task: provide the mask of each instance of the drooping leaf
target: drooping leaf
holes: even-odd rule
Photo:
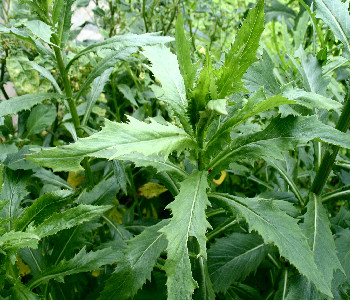
[[[55,212],[66,204],[67,204],[73,194],[72,191],[66,191],[58,191],[51,193],[47,193],[37,199],[30,207],[25,210],[23,217],[15,221],[15,229],[20,231],[24,231],[27,226],[32,222],[35,226],[43,222],[47,218],[49,217]]]
[[[162,45],[149,46],[143,47],[143,50],[142,54],[147,57],[152,64],[149,68],[161,84],[160,91],[156,94],[160,100],[162,100],[167,103],[179,118],[182,124],[187,131],[189,125],[186,116],[186,110],[188,103],[186,96],[186,90],[184,82],[180,72],[176,55],[172,54],[168,48],[161,44]]]
[[[81,170],[80,162],[84,156],[89,156],[112,159],[116,159],[123,155],[135,152],[143,154],[147,156],[153,154],[160,153],[166,158],[173,150],[182,151],[188,147],[195,147],[195,143],[190,136],[181,129],[169,123],[166,125],[159,124],[153,120],[149,123],[141,122],[129,116],[129,123],[117,123],[106,120],[106,126],[99,132],[87,138],[81,139],[76,143],[66,146],[62,148],[48,149],[36,154],[33,154],[26,157],[30,160],[52,168],[56,171],[71,171],[75,172]]]
[[[166,36],[161,36],[157,33],[147,33],[139,35],[133,34],[118,35],[100,42],[95,43],[85,48],[74,57],[68,64],[66,68],[68,70],[72,63],[80,57],[92,51],[103,49],[109,49],[123,51],[128,47],[140,47],[150,45],[167,43],[168,42],[173,42],[174,38]]]
[[[117,262],[117,267],[111,277],[107,280],[106,285],[99,299],[105,299],[126,300],[132,298],[147,280],[151,280],[151,272],[156,262],[162,251],[164,251],[167,245],[165,234],[158,231],[170,222],[167,220],[163,220],[157,224],[146,228],[143,232],[134,238],[128,241],[127,247],[124,250],[124,254]]]
[[[185,86],[187,91],[193,88],[194,81],[196,76],[196,72],[198,67],[198,63],[192,65],[191,54],[191,44],[185,35],[184,28],[184,22],[183,17],[180,11],[177,16],[175,35],[175,40],[176,52],[180,70],[182,77],[183,77]]]
[[[82,205],[82,204],[75,207],[67,210],[61,213],[56,213],[44,221],[36,227],[29,226],[27,231],[35,234],[42,238],[46,236],[52,235],[60,231],[77,225],[90,220],[97,217],[102,216],[103,213],[111,208],[111,206],[102,206]]]
[[[250,234],[234,233],[229,236],[224,238],[218,239],[214,246],[211,247],[208,251],[208,265],[209,273],[213,283],[214,289],[217,292],[225,292],[233,282],[243,280],[252,272],[256,270],[261,262],[267,254],[268,246],[264,244],[264,242],[259,235],[252,233]]]
[[[304,143],[310,140],[316,139],[346,148],[350,148],[350,136],[339,131],[330,126],[324,124],[318,120],[315,116],[305,117],[299,116],[297,117],[289,116],[283,119],[278,116],[272,120],[270,124],[262,131],[248,135],[243,135],[236,138],[228,148],[222,151],[213,159],[209,165],[210,170],[217,166],[219,170],[227,168],[229,161],[236,160],[247,157],[254,159],[264,157],[271,157],[283,160],[284,158],[281,152],[293,149],[299,143]]]
[[[54,122],[57,116],[57,111],[55,106],[53,105],[48,105],[40,104],[32,109],[26,123],[27,132],[26,130],[26,136],[30,136],[39,133],[45,129],[49,126]]]
[[[22,300],[39,300],[40,298],[40,297],[32,292],[22,283],[18,280],[16,280],[12,288],[11,289],[11,299]]]
[[[321,272],[318,270],[313,257],[313,253],[309,246],[305,236],[297,224],[297,220],[289,216],[272,203],[272,201],[268,200],[254,198],[250,199],[241,198],[226,194],[212,193],[208,196],[215,199],[217,203],[232,211],[234,214],[238,214],[245,218],[251,230],[256,230],[263,238],[266,243],[273,243],[278,247],[280,254],[286,258],[298,269],[300,273],[306,276],[309,280],[313,282],[318,289],[325,294],[331,297],[332,295],[330,288],[324,279]]]
[[[58,84],[55,79],[49,71],[43,67],[39,65],[35,62],[33,61],[29,61],[28,63],[31,67],[37,71],[44,77],[51,82],[54,87],[58,93],[62,95],[63,94]]]
[[[4,162],[4,165],[13,170],[27,170],[34,169],[39,167],[39,165],[29,161],[24,158],[24,155],[29,154],[34,152],[33,149],[38,147],[35,145],[25,145],[17,152],[8,154]]]
[[[113,160],[112,164],[113,166],[113,170],[114,176],[120,189],[125,193],[123,194],[127,194],[127,184],[130,184],[130,181],[126,171],[125,164],[120,160]]]
[[[320,18],[329,26],[333,33],[335,37],[342,42],[344,46],[343,51],[346,58],[350,59],[350,18],[348,10],[349,5],[349,1],[342,2],[341,0],[315,0],[314,3],[316,10],[316,16]]]
[[[32,176],[40,179],[44,183],[52,185],[55,185],[62,188],[71,190],[74,188],[70,185],[63,179],[57,175],[56,175],[52,172],[43,168],[41,168],[35,172]]]
[[[130,103],[136,107],[138,107],[138,103],[137,103],[133,94],[129,86],[125,84],[118,84],[117,86],[119,90]]]
[[[63,260],[56,266],[46,269],[43,273],[39,275],[34,277],[28,284],[29,288],[32,289],[42,283],[48,282],[49,280],[54,279],[60,282],[63,282],[65,276],[74,274],[96,270],[102,266],[107,264],[111,264],[115,262],[114,251],[110,248],[94,251],[86,252],[85,247],[71,259],[67,261]]]
[[[218,98],[222,99],[236,92],[244,91],[245,90],[243,86],[242,77],[252,63],[253,63],[257,60],[256,56],[256,52],[259,46],[259,40],[264,28],[264,0],[259,0],[255,8],[250,10],[248,15],[236,37],[234,42],[229,51],[225,57],[225,61],[221,69],[216,72],[218,92]]]
[[[207,198],[206,191],[208,187],[207,178],[207,172],[202,172],[194,171],[190,176],[181,183],[180,193],[176,196],[174,201],[167,206],[172,212],[173,216],[169,224],[160,230],[166,235],[168,241],[167,254],[167,259],[164,268],[167,274],[168,299],[190,299],[193,292],[197,285],[196,281],[192,278],[190,261],[188,252],[187,243],[190,237],[195,237],[199,245],[199,251],[198,255],[206,259],[206,238],[205,234],[210,225],[206,219],[205,212],[206,208],[210,203]]]
[[[46,43],[49,44],[51,44],[50,37],[51,39],[52,32],[50,26],[43,22],[44,21],[36,20],[32,20],[28,21],[25,21],[23,25],[30,30],[32,34],[41,39]]]
[[[312,195],[307,207],[307,211],[304,217],[304,223],[302,223],[301,227],[308,238],[310,247],[311,247],[314,254],[315,262],[318,268],[330,288],[334,272],[338,269],[343,270],[337,256],[333,237],[330,228],[330,222],[325,209],[322,204],[321,197],[317,197],[316,195]]]
[[[92,84],[92,86],[90,94],[87,101],[87,105],[83,119],[82,124],[82,125],[86,125],[89,117],[91,113],[92,109],[103,90],[105,85],[109,79],[109,77],[113,70],[113,68],[108,68],[110,69],[105,70],[101,75],[95,78]]]
[[[6,101],[1,101],[0,104],[0,117],[13,114],[17,114],[19,112],[23,110],[28,110],[35,105],[40,103],[46,100],[55,99],[59,99],[63,97],[58,94],[50,93],[41,93],[37,94],[30,94],[12,98]]]

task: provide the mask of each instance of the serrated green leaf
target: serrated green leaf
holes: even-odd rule
[[[216,167],[220,170],[225,169],[232,160],[236,160],[247,157],[254,159],[265,157],[272,157],[277,159],[284,160],[284,157],[280,154],[284,151],[293,149],[298,143],[305,143],[310,140],[316,139],[346,148],[350,148],[350,137],[346,134],[337,130],[330,126],[326,125],[318,120],[315,116],[305,117],[300,116],[298,117],[289,116],[283,119],[278,116],[272,120],[270,124],[262,131],[248,135],[243,135],[236,138],[228,148],[220,152],[209,164],[208,168],[212,169]]]
[[[140,47],[148,45],[160,44],[170,42],[174,40],[174,38],[166,36],[161,36],[157,33],[147,33],[139,35],[133,34],[118,35],[100,42],[95,43],[85,48],[74,57],[68,64],[66,68],[68,70],[74,61],[80,57],[92,51],[103,49],[110,49],[114,50],[125,51],[125,48],[130,47]]]
[[[248,69],[243,78],[245,87],[251,92],[255,92],[259,90],[263,86],[266,93],[267,97],[271,97],[280,94],[280,86],[275,77],[273,72],[274,66],[273,62],[271,58],[265,49],[264,49],[262,57],[259,61],[252,64]]]
[[[65,49],[68,40],[70,35],[71,23],[72,14],[73,14],[72,6],[75,1],[76,0],[68,0],[64,1],[64,6],[61,11],[60,17],[58,19],[58,32],[59,40],[61,41],[61,45],[56,45],[62,48],[60,49]]]
[[[112,73],[113,69],[114,68],[110,68],[106,70],[102,73],[102,74],[94,79],[89,97],[88,96],[87,104],[85,112],[82,123],[82,126],[86,125],[89,117],[94,106],[98,98],[102,92],[106,83],[108,82],[110,74]]]
[[[219,114],[226,115],[228,114],[226,110],[226,106],[227,102],[226,99],[219,99],[215,100],[210,100],[207,105],[207,107],[209,110],[213,110],[219,113]]]
[[[9,231],[1,236],[0,239],[0,249],[3,251],[7,252],[10,256],[11,261],[14,262],[16,261],[16,253],[18,249],[28,247],[33,248],[37,248],[40,237],[35,234],[31,233],[14,231]]]
[[[38,168],[38,165],[25,159],[23,155],[33,153],[33,151],[29,150],[38,147],[34,145],[25,145],[17,152],[8,154],[4,162],[4,165],[13,170],[28,170]]]
[[[57,110],[55,106],[54,105],[50,105],[40,104],[32,109],[26,123],[27,132],[26,130],[26,136],[30,136],[39,133],[45,129],[52,124],[55,120],[57,116]]]
[[[191,56],[191,44],[186,38],[184,30],[184,22],[183,17],[180,11],[178,12],[177,19],[175,29],[175,44],[177,57],[179,65],[180,71],[184,80],[184,83],[187,91],[193,88],[194,81],[195,79],[198,66],[198,63],[192,65]]]
[[[6,101],[1,101],[0,104],[0,117],[13,114],[17,114],[19,112],[23,110],[28,110],[35,105],[40,103],[44,101],[45,100],[56,99],[60,99],[63,97],[58,94],[50,93],[40,93],[38,94],[30,94],[12,98]]]
[[[325,294],[331,297],[332,295],[330,288],[324,279],[321,272],[318,269],[314,261],[313,254],[303,233],[297,224],[297,220],[289,216],[282,211],[269,200],[253,198],[249,199],[241,198],[226,194],[212,193],[208,197],[215,199],[218,204],[227,208],[235,214],[237,213],[245,218],[250,227],[250,230],[256,230],[263,238],[266,243],[273,243],[278,247],[280,254],[286,258],[298,269],[300,273],[304,275],[315,284],[318,289]]]
[[[81,139],[76,143],[66,146],[62,148],[48,149],[36,154],[33,154],[26,157],[30,160],[45,166],[51,167],[56,171],[71,171],[75,172],[81,170],[80,162],[84,156],[101,157],[99,158],[116,159],[123,155],[135,152],[148,156],[153,154],[160,153],[166,158],[172,151],[176,150],[180,152],[187,148],[191,148],[196,147],[194,140],[186,133],[181,129],[171,124],[163,125],[152,120],[149,124],[130,117],[129,118],[129,123],[117,123],[106,120],[106,126],[99,132],[87,138]]]
[[[314,3],[316,10],[316,16],[320,18],[329,26],[333,33],[335,37],[341,41],[344,46],[343,51],[345,56],[350,60],[350,18],[348,10],[349,5],[349,1],[342,2],[341,0],[315,0]]]
[[[175,55],[169,51],[171,50],[163,45],[157,45],[153,46],[149,46],[143,47],[143,51],[142,54],[153,64],[149,68],[161,84],[161,95],[159,99],[167,103],[179,118],[186,131],[190,133],[189,124],[186,115],[186,111],[188,104],[186,96],[186,90],[184,82],[180,72],[176,55]]]
[[[125,193],[123,194],[127,194],[127,184],[130,184],[130,181],[128,176],[126,170],[124,163],[120,160],[113,160],[113,162],[112,163],[114,176],[120,189]]]
[[[264,244],[264,242],[259,235],[252,233],[250,234],[234,233],[227,237],[219,239],[217,241],[208,251],[208,265],[209,273],[213,283],[214,289],[217,292],[226,292],[227,290],[233,282],[243,280],[252,272],[256,271],[259,265],[267,254],[268,246]]]
[[[125,84],[118,84],[117,86],[119,90],[123,95],[130,103],[136,107],[138,107],[138,103],[137,103],[133,94],[129,86]]]
[[[52,193],[47,193],[37,199],[30,207],[25,210],[23,217],[15,221],[15,230],[23,231],[31,222],[36,226],[52,215],[55,212],[66,204],[67,204],[73,194],[73,191],[57,191]]]
[[[44,183],[52,185],[55,185],[59,187],[71,190],[75,189],[70,185],[63,179],[49,170],[43,169],[45,168],[41,168],[35,172],[32,176],[40,179]]]
[[[82,205],[78,205],[78,206],[67,210],[61,213],[56,213],[44,221],[39,225],[35,229],[30,225],[26,231],[37,235],[41,238],[54,234],[60,231],[77,225],[90,220],[96,217],[102,216],[105,211],[109,210],[112,206],[102,206]]]
[[[234,42],[229,51],[225,57],[225,61],[220,70],[216,71],[218,94],[219,99],[222,99],[234,93],[238,92],[245,91],[242,80],[244,74],[252,63],[256,61],[256,52],[259,46],[260,37],[264,29],[264,0],[259,0],[255,8],[250,10],[248,15],[236,37]]]
[[[54,24],[55,26],[58,21],[64,5],[65,3],[65,1],[63,0],[55,0],[54,3],[52,13],[52,18],[53,26]]]
[[[160,233],[159,230],[169,223],[169,220],[163,220],[157,224],[146,228],[143,232],[134,238],[128,241],[128,245],[124,250],[124,254],[117,262],[117,267],[111,277],[107,280],[106,285],[99,298],[104,300],[111,299],[120,300],[132,298],[147,280],[151,280],[151,272],[156,262],[162,251],[164,251],[167,245],[167,241],[164,233]]]
[[[28,284],[29,288],[32,289],[35,287],[52,279],[62,282],[65,276],[74,274],[96,270],[102,266],[107,264],[111,264],[115,262],[115,256],[114,251],[110,248],[95,251],[86,252],[85,247],[69,261],[63,260],[56,266],[47,269],[41,274],[33,278]]]
[[[23,25],[27,28],[37,37],[43,40],[45,43],[50,44],[52,44],[51,43],[50,39],[53,32],[51,31],[51,27],[42,21],[38,20],[31,20],[23,23]]]
[[[195,237],[199,245],[199,251],[198,255],[206,259],[206,230],[211,227],[209,223],[206,219],[205,212],[206,208],[210,203],[207,198],[206,191],[208,187],[207,178],[207,172],[194,171],[190,176],[181,183],[180,192],[175,198],[175,200],[166,207],[172,210],[172,217],[169,224],[160,230],[166,235],[168,241],[167,254],[167,259],[164,268],[167,274],[168,299],[190,299],[193,292],[197,285],[196,281],[192,278],[190,261],[187,247],[187,243],[190,237]]]

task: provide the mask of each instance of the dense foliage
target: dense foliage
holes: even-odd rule
[[[349,299],[350,289],[350,157],[350,136],[347,132],[350,125],[350,29],[349,0],[270,1],[188,1],[152,0],[146,1],[2,0],[0,17],[1,53],[0,87],[4,100],[0,102],[0,298],[9,299],[241,299]],[[77,27],[71,27],[73,12],[93,3],[91,20]],[[95,25],[102,39],[80,41],[77,37],[85,25]],[[11,82],[18,96],[8,97],[8,86]]]

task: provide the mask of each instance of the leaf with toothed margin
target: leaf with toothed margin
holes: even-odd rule
[[[157,224],[147,228],[143,232],[127,242],[128,244],[124,250],[124,254],[117,262],[117,267],[111,277],[107,280],[106,285],[100,296],[100,300],[109,300],[113,299],[118,300],[131,299],[147,280],[151,280],[151,272],[156,262],[162,251],[164,251],[167,245],[165,234],[158,231],[170,222],[167,220],[163,220]]]
[[[56,171],[71,171],[76,172],[83,169],[79,164],[85,156],[111,159],[117,159],[121,156],[133,153],[140,153],[146,156],[159,153],[165,158],[168,157],[171,152],[176,151],[180,152],[187,148],[195,148],[197,143],[184,130],[169,123],[166,125],[160,124],[153,120],[149,123],[141,122],[134,118],[129,116],[129,123],[119,123],[106,120],[106,125],[101,131],[86,138],[81,139],[77,142],[61,148],[56,148],[44,149],[40,152],[26,156],[26,158],[43,166],[49,167]]]
[[[230,210],[235,214],[241,215],[248,222],[250,231],[255,230],[261,235],[266,243],[273,243],[278,247],[280,254],[290,261],[301,273],[314,283],[317,289],[328,296],[332,297],[331,289],[323,277],[314,260],[314,255],[309,246],[307,239],[298,225],[298,220],[291,217],[281,210],[270,200],[255,198],[244,198],[233,196],[228,194],[214,193],[210,193],[209,196],[217,204]]]
[[[168,300],[187,299],[191,299],[191,296],[197,286],[197,282],[193,279],[192,275],[187,243],[190,237],[196,238],[199,245],[199,251],[198,255],[206,259],[206,230],[211,227],[205,216],[206,207],[211,205],[207,197],[206,191],[208,187],[207,178],[207,172],[194,171],[190,176],[181,183],[180,192],[175,198],[175,200],[167,206],[172,212],[173,216],[169,224],[160,230],[166,235],[168,241],[167,254],[167,259],[164,268],[167,275]]]

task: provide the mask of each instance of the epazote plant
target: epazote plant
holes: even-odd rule
[[[138,167],[152,167],[162,174],[163,182],[176,198],[168,206],[173,216],[147,228],[128,243],[116,257],[117,266],[101,294],[100,299],[128,299],[133,297],[151,275],[152,270],[158,259],[166,250],[166,261],[164,267],[167,277],[168,299],[191,299],[193,293],[199,299],[215,299],[215,293],[224,292],[239,278],[244,278],[253,271],[269,252],[271,243],[276,246],[280,255],[290,262],[302,276],[296,278],[303,287],[303,292],[324,297],[332,297],[334,271],[345,272],[337,256],[327,214],[318,195],[311,192],[310,199],[299,196],[299,205],[303,210],[308,202],[303,224],[298,225],[298,219],[294,217],[295,208],[290,202],[268,197],[247,198],[211,191],[210,183],[216,174],[225,169],[232,163],[244,160],[252,161],[263,158],[272,162],[278,168],[278,160],[284,160],[283,153],[311,140],[322,141],[339,147],[350,148],[350,136],[320,121],[316,115],[306,116],[298,112],[301,106],[307,108],[309,114],[315,109],[331,110],[342,108],[340,103],[312,90],[301,89],[290,83],[281,87],[273,77],[268,56],[264,56],[263,66],[257,66],[251,74],[250,83],[259,82],[268,70],[278,88],[270,89],[266,86],[260,86],[250,96],[242,81],[243,75],[256,60],[256,54],[264,27],[264,0],[259,0],[255,8],[251,10],[224,59],[215,65],[207,52],[204,64],[191,61],[191,45],[184,35],[182,16],[178,16],[176,27],[176,57],[165,45],[143,46],[142,54],[151,62],[149,68],[161,85],[154,85],[153,90],[158,99],[166,103],[173,122],[151,119],[147,123],[128,116],[129,123],[117,123],[106,120],[106,125],[101,131],[67,146],[51,149],[44,149],[40,152],[26,156],[31,161],[58,171],[78,171],[83,169],[80,163],[90,157],[114,160],[131,161]],[[219,241],[211,250],[213,254],[207,264],[207,231],[211,226],[206,215],[211,207],[217,209],[223,208],[233,215],[233,223],[244,219],[250,231],[256,231],[262,237],[236,232],[225,240]],[[282,105],[293,107],[292,114],[285,108],[282,115],[276,113],[260,131],[251,133],[243,125],[245,121],[259,114],[272,110]],[[220,270],[219,266],[225,265],[220,258],[220,253],[224,256],[229,250],[239,252],[234,243],[241,245],[246,256],[239,263],[225,266]],[[172,158],[185,153],[186,168]],[[288,290],[286,283],[281,290],[284,298]],[[328,10],[336,12],[337,7],[330,5]],[[296,290],[290,289],[287,294],[292,297]],[[331,1],[319,0],[318,6]]]

